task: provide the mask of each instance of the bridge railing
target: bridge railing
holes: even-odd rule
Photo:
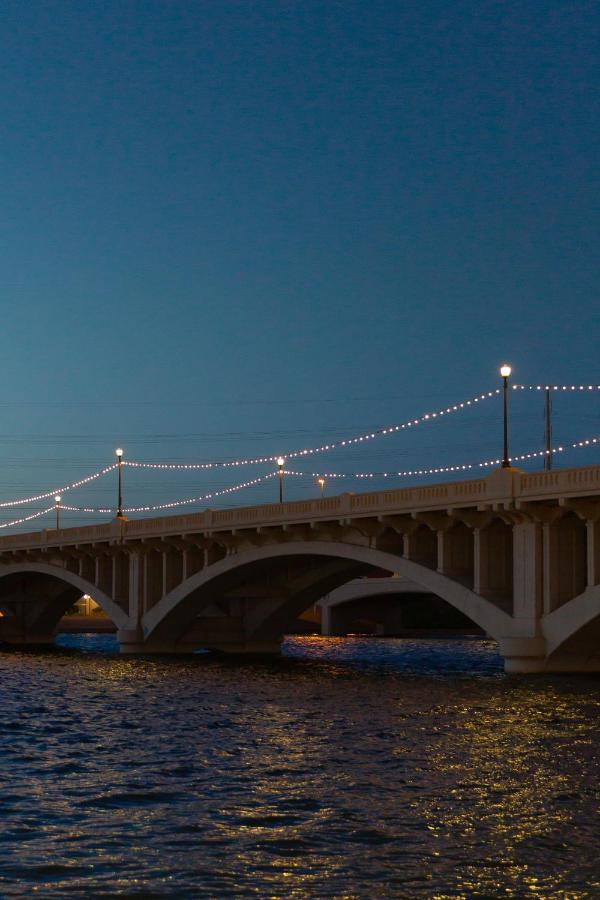
[[[552,470],[548,472],[528,473],[522,473],[520,477],[520,495],[524,497],[532,493],[537,494],[568,494],[574,491],[593,491],[600,488],[600,466],[590,466],[577,468]]]
[[[121,523],[116,521],[90,526],[0,536],[0,552],[39,547],[141,538],[151,535],[218,531],[342,518],[355,515],[370,516],[392,512],[405,513],[462,506],[478,506],[520,498],[527,500],[600,493],[600,466],[521,474],[513,470],[495,470],[486,478],[355,494],[349,493],[323,498],[217,510],[210,509],[190,514],[138,519]]]

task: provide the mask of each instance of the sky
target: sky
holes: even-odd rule
[[[498,365],[509,360],[519,383],[598,383],[598,46],[600,12],[596,2],[561,2],[282,0],[170,2],[4,0],[0,8],[0,353],[0,496],[6,500],[60,487],[112,462],[119,444],[133,460],[194,462],[283,453],[399,422],[499,387]],[[392,471],[486,460],[501,452],[501,407],[497,398],[445,421],[318,458],[319,472]],[[126,504],[158,503],[217,490],[274,471],[270,465],[213,473],[125,472]],[[555,397],[554,434],[561,443],[600,434],[600,394]],[[540,450],[544,440],[541,396],[525,392],[511,396],[511,450]],[[210,501],[211,506],[267,502],[277,498],[274,480]],[[74,494],[68,502],[95,505],[114,503],[114,473]],[[286,497],[315,496],[314,477],[289,477]],[[600,461],[597,449],[565,453],[560,464],[583,465]],[[350,478],[327,486],[327,492],[365,489]],[[98,520],[91,514],[65,513],[65,525]],[[9,522],[21,512],[4,507],[0,521]]]

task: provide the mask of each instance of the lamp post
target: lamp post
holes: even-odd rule
[[[325,485],[326,483],[324,478],[320,476],[317,480],[317,483],[319,486],[321,494],[321,498],[323,498],[324,494]]]
[[[118,480],[118,501],[117,518],[123,518],[122,499],[122,465],[123,449],[117,448],[115,452],[117,458]]]
[[[282,456],[277,459],[278,472],[279,488],[279,503],[283,503],[283,468],[285,460]]]
[[[57,494],[54,498],[55,500],[56,522],[56,530],[59,530],[60,524],[60,508],[61,496]]]
[[[510,468],[510,461],[508,455],[508,380],[512,370],[508,364],[503,364],[500,369],[500,374],[503,379],[503,435],[504,439],[502,468]]]

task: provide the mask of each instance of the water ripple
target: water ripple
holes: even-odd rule
[[[60,650],[43,653],[0,653],[0,896],[87,897],[495,897],[600,897],[597,858],[599,683],[597,677],[525,677],[504,675],[494,645],[482,640],[431,641],[300,638],[287,640],[282,660],[237,660],[207,655],[181,659],[119,658],[114,638],[78,636],[62,637]]]

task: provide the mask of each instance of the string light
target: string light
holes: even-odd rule
[[[585,392],[596,391],[600,390],[600,385],[564,385],[542,384],[531,385],[521,384],[513,384],[511,389],[516,390],[543,391],[548,390],[556,391]]]
[[[351,478],[362,479],[423,476],[428,475],[452,473],[499,465],[503,462],[500,458],[474,463],[469,463],[435,467],[424,469],[384,472],[370,472],[350,473],[286,471],[285,475],[316,478],[335,479]],[[561,453],[571,449],[578,449],[600,444],[600,437],[594,437],[564,445],[560,445],[549,450],[534,451],[509,457],[510,462],[517,462]]]
[[[393,434],[466,409],[485,400],[498,396],[502,391],[498,388],[430,413],[426,413],[414,419],[380,428],[352,437],[330,442],[319,446],[291,451],[283,455],[287,459],[297,459],[369,441],[379,436]],[[202,463],[150,463],[122,460],[121,465],[125,466],[158,470],[206,470],[276,462],[280,454],[260,457]],[[322,474],[329,478],[348,477],[364,478],[381,477],[403,477],[465,471],[469,469],[500,464],[502,460],[491,460],[483,462],[388,473],[313,473],[312,478]],[[71,483],[33,496],[0,502],[0,508],[16,507],[38,501],[79,488],[104,476],[118,467],[118,462]],[[274,473],[220,491],[209,493],[200,497],[159,505],[129,508],[127,512],[136,512],[160,510],[213,498],[257,484],[278,474]],[[541,385],[512,384],[512,390],[579,392],[583,393],[600,390],[600,385]],[[555,448],[549,452],[559,453],[567,449],[576,448],[598,443],[598,438],[582,442],[576,442],[568,446]],[[539,451],[511,457],[511,461],[521,461],[545,456],[548,451]],[[61,506],[64,510],[111,513],[111,509]],[[44,515],[39,513],[32,517],[28,517],[0,526],[4,527]],[[304,474],[289,471],[289,475]]]
[[[341,473],[337,472],[305,472],[285,469],[282,473],[288,476],[333,479],[355,478],[362,479],[425,476],[429,475],[455,473],[501,465],[502,460],[499,458],[473,463],[468,463],[411,470],[384,472]],[[232,493],[262,483],[279,475],[275,472],[267,475],[220,490],[212,492],[196,497],[160,504],[126,508],[123,512],[148,512],[174,508],[185,505],[190,505]],[[534,451],[509,457],[511,462],[516,462],[543,457],[549,454],[558,454],[571,449],[578,449],[600,444],[600,437],[592,437],[564,445],[560,445],[549,450]],[[62,510],[90,513],[113,513],[114,509],[69,506],[61,505]],[[32,519],[56,508],[51,506],[49,510],[36,514]],[[28,520],[24,519],[17,522]]]
[[[56,509],[55,505],[46,509],[31,515],[25,517],[1,524],[0,525],[0,529],[2,529],[17,525],[39,518],[55,510]]]
[[[30,497],[7,501],[0,502],[0,508],[13,507],[34,502],[73,490],[91,482],[107,474],[117,468],[117,464],[115,463],[97,472],[77,481],[59,488],[55,488],[47,492]]]
[[[69,511],[79,512],[94,513],[102,513],[107,514],[114,513],[116,510],[109,508],[100,508],[82,507],[76,506],[60,505],[58,509]]]
[[[259,484],[275,477],[278,473],[270,473],[270,474],[247,481],[222,490],[211,492],[198,497],[175,501],[167,503],[148,506],[126,508],[123,512],[142,512],[155,511],[173,508],[179,506],[192,504],[232,493]]]
[[[203,463],[189,463],[185,464],[169,463],[150,463],[131,461],[123,461],[123,465],[137,468],[186,470],[220,468],[224,468],[267,463],[275,463],[281,455],[286,459],[292,459],[316,454],[372,440],[379,436],[388,435],[423,424],[463,410],[486,400],[497,396],[501,393],[501,389],[495,389],[430,413],[426,413],[416,418],[400,423],[378,428],[360,435],[331,442],[315,447],[302,449],[274,455],[228,461],[219,461]]]
[[[147,512],[173,508],[184,505],[189,505],[232,493],[251,487],[271,479],[277,475],[277,473],[272,473],[217,491],[210,492],[201,496],[179,500],[161,504],[124,508],[123,512]],[[67,506],[61,506],[60,508],[65,510],[90,513],[113,513],[115,510],[108,508],[98,508]]]

